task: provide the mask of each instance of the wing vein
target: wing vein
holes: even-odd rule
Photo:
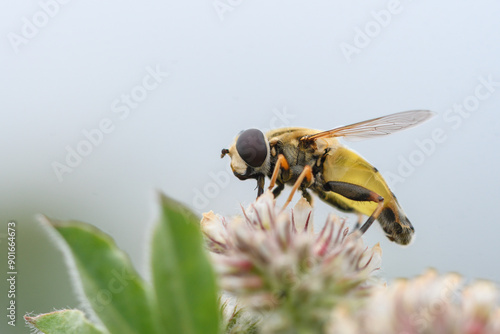
[[[336,128],[331,130],[320,132],[319,133],[302,137],[301,140],[314,140],[320,138],[325,138],[342,137],[351,140],[372,138],[391,134],[417,125],[427,120],[436,114],[428,110],[412,110],[388,115]]]

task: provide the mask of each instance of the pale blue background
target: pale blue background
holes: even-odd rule
[[[267,128],[286,125],[326,129],[403,110],[432,109],[439,115],[424,125],[392,136],[349,144],[386,175],[397,173],[402,160],[418,157],[416,141],[431,138],[434,129],[442,129],[445,141],[393,189],[416,229],[418,237],[411,246],[403,248],[386,240],[378,225],[367,232],[366,244],[381,243],[384,253],[381,274],[386,277],[412,277],[431,266],[443,273],[455,270],[468,278],[487,278],[500,282],[498,260],[500,227],[498,216],[499,198],[500,86],[455,129],[443,117],[448,109],[474,95],[481,76],[500,82],[500,3],[496,1],[401,1],[389,23],[372,34],[371,42],[348,61],[341,51],[342,43],[353,44],[357,29],[376,28],[372,11],[379,13],[391,6],[389,1],[313,1],[219,1],[232,9],[220,14],[212,1],[72,1],[59,7],[35,36],[14,50],[8,34],[21,34],[24,23],[42,10],[38,1],[0,2],[0,226],[4,234],[9,218],[18,221],[18,333],[27,333],[21,317],[25,312],[46,313],[54,308],[77,307],[60,253],[34,219],[35,212],[62,219],[72,218],[90,222],[112,235],[146,276],[147,234],[157,212],[155,189],[161,190],[196,209],[198,213],[211,210],[227,215],[239,213],[239,203],[247,204],[255,198],[254,181],[241,182],[226,172],[230,159],[219,159],[220,149],[228,146],[239,131],[248,127]],[[85,138],[81,131],[96,128],[103,119],[110,119],[114,127],[81,163],[59,183],[51,164],[55,161],[64,163],[67,145],[74,149]],[[170,74],[123,120],[112,108],[123,94],[129,94],[155,66]],[[319,227],[331,208],[318,202],[315,223]],[[0,300],[5,300],[6,288],[3,278],[0,285]],[[0,331],[9,333],[2,312]],[[221,175],[221,185],[214,183],[211,175]],[[5,255],[5,235],[1,235],[1,252]],[[292,116],[279,120],[278,111]],[[6,273],[4,255],[0,267]]]

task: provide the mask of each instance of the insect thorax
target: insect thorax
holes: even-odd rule
[[[279,154],[283,154],[289,165],[289,170],[282,170],[278,176],[278,183],[293,185],[306,165],[313,167],[313,175],[321,171],[321,160],[323,155],[327,152],[328,148],[326,146],[319,149],[315,142],[304,142],[299,140],[304,136],[316,132],[317,130],[298,128],[278,129],[268,134],[268,138],[270,145],[271,152],[270,167],[268,177],[271,177],[278,158]]]

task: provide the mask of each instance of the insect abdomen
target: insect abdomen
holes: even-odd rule
[[[395,202],[396,206],[392,205],[385,206],[377,220],[378,220],[386,235],[390,240],[402,245],[406,245],[410,243],[412,239],[414,233],[414,229],[411,223],[401,209],[396,200]]]
[[[344,147],[339,147],[327,154],[324,160],[322,174],[324,182],[335,181],[350,183],[361,186],[376,193],[384,198],[384,202],[382,211],[377,219],[384,230],[389,239],[400,244],[408,244],[411,240],[414,233],[413,227],[400,206],[396,198],[381,175],[376,168],[375,168],[364,159],[353,151]],[[322,199],[332,205],[344,211],[354,211],[369,216],[374,212],[377,206],[376,202],[360,201],[354,201],[333,192],[324,192],[318,189],[317,191]]]

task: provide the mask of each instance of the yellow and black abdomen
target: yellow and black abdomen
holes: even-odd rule
[[[384,198],[383,208],[377,219],[387,235],[390,239],[401,244],[408,244],[411,240],[414,231],[412,226],[387,184],[377,169],[355,152],[342,146],[338,146],[327,153],[324,158],[322,174],[325,183],[331,181],[338,181],[358,185],[376,193]],[[352,211],[369,216],[374,212],[377,207],[377,203],[368,201],[355,201],[333,192],[316,187],[316,191],[322,200],[344,211]]]

